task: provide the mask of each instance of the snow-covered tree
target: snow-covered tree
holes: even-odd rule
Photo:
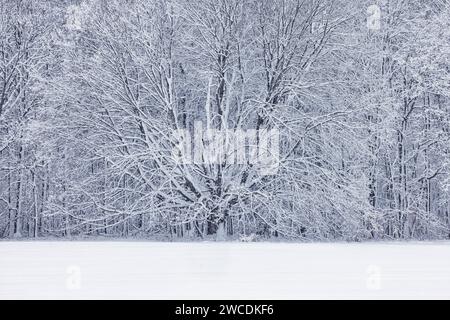
[[[308,240],[404,238],[445,238],[449,236],[449,137],[448,118],[449,74],[448,47],[450,6],[444,1],[420,1],[262,0],[84,0],[62,1],[0,0],[0,237],[74,236],[79,235],[188,237],[193,238],[276,237]]]

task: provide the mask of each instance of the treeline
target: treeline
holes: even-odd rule
[[[444,239],[450,238],[449,196],[450,124],[449,104],[450,86],[450,7],[447,1],[285,0],[102,0],[66,1],[0,0],[0,238],[85,236],[195,238],[275,237],[300,240]],[[176,155],[180,131],[194,132],[198,123],[208,132],[277,130],[279,134],[279,154],[274,158],[277,170],[266,174],[258,163],[229,161],[184,163]],[[264,139],[259,137],[247,142],[260,151],[264,149]],[[195,145],[210,144],[206,133]]]

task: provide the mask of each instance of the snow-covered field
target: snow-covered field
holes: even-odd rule
[[[370,298],[450,298],[450,242],[425,243],[339,244],[226,243],[168,243],[146,242],[65,242],[0,242],[0,299],[21,299],[28,298],[51,299],[107,298],[134,299],[260,299],[351,298],[363,299]]]

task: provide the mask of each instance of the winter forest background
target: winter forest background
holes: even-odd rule
[[[169,239],[212,239],[252,237],[303,240],[438,239],[450,238],[450,46],[450,5],[447,0],[265,0],[0,0],[0,238],[96,236],[113,237],[157,237]],[[195,122],[216,130],[279,129],[279,154],[276,174],[261,175],[255,163],[180,163],[172,153],[177,143],[176,129],[193,130]]]

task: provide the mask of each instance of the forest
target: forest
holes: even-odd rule
[[[214,240],[276,239],[294,241],[356,241],[402,239],[450,239],[450,3],[446,0],[51,0],[0,0],[0,239],[85,237]],[[227,148],[212,148],[224,144]]]

